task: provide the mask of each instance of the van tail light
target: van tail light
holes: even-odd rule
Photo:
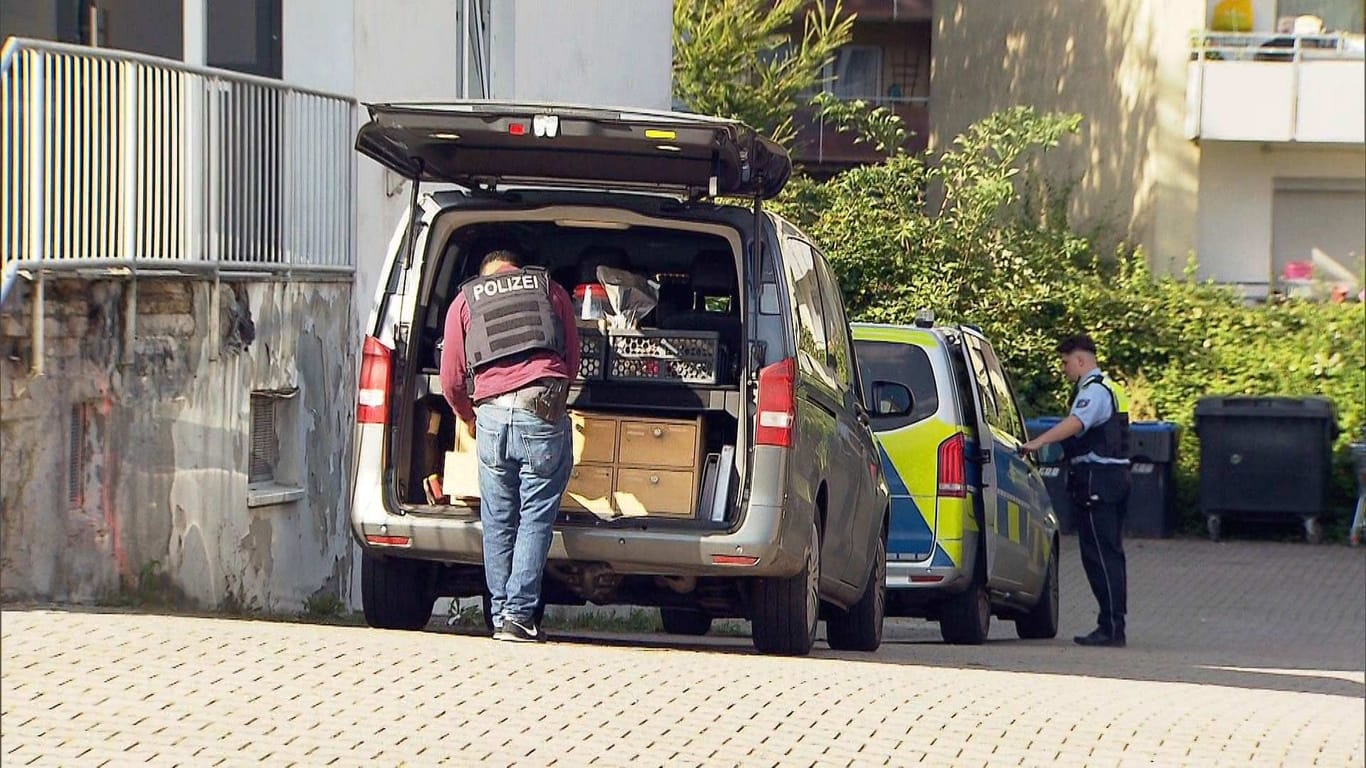
[[[386,424],[391,361],[391,350],[373,337],[367,336],[364,341],[357,400],[357,422],[363,424]]]
[[[966,496],[966,438],[962,433],[958,433],[941,442],[938,448],[938,495],[943,496],[962,498]]]
[[[787,358],[779,362],[762,368],[758,375],[758,408],[755,444],[783,447],[791,447],[793,443],[793,434],[795,427],[795,359]]]

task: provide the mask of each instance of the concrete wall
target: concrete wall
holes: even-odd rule
[[[1273,202],[1277,179],[1311,180],[1346,179],[1366,183],[1366,150],[1227,142],[1203,142],[1200,174],[1199,203],[1200,216],[1198,246],[1200,276],[1222,282],[1247,284],[1253,295],[1263,294],[1271,269],[1273,237]],[[1366,220],[1345,224],[1359,234],[1366,230]]]
[[[30,377],[32,288],[23,282],[0,314],[0,516],[0,589],[4,597],[83,602],[103,600],[123,590],[150,589],[187,607],[297,611],[313,593],[348,598],[353,549],[344,507],[348,480],[347,451],[352,420],[355,356],[349,337],[350,282],[276,282],[224,283],[218,313],[213,314],[212,282],[140,277],[137,289],[135,337],[126,349],[129,282],[83,279],[47,280],[45,375]],[[294,392],[277,416],[281,455],[276,483],[249,491],[250,403],[253,390]],[[267,504],[273,493],[293,500]]]
[[[672,0],[500,0],[491,6],[492,53],[492,95],[500,99],[665,109],[671,104]]]
[[[931,147],[942,147],[974,121],[997,110],[1024,103],[1043,111],[1079,112],[1085,117],[1080,136],[1047,155],[1044,171],[1059,182],[1075,181],[1071,209],[1074,223],[1081,228],[1101,227],[1114,236],[1144,246],[1155,269],[1180,269],[1195,246],[1199,149],[1183,138],[1187,50],[1190,31],[1204,26],[1204,4],[1195,0],[1013,0],[1007,3],[943,0],[935,3],[931,112]]]

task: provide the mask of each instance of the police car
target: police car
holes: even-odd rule
[[[887,546],[887,616],[921,617],[939,621],[942,637],[949,643],[980,644],[988,637],[992,615],[1013,621],[1021,638],[1053,638],[1058,631],[1058,523],[1041,475],[1032,458],[1019,456],[1018,448],[1027,438],[1014,391],[988,340],[972,326],[936,325],[930,313],[920,313],[914,326],[853,324],[853,334],[861,377],[892,498]]]

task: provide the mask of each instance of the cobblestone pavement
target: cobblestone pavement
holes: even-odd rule
[[[1128,649],[1082,649],[1070,644],[1070,635],[1090,629],[1094,607],[1078,565],[1074,538],[1065,542],[1063,635],[1056,641],[1020,641],[999,621],[988,644],[975,648],[942,646],[935,625],[906,619],[888,623],[888,641],[878,654],[833,653],[822,645],[809,659],[756,656],[745,637],[680,638],[562,632],[546,645],[509,645],[432,625],[426,633],[385,632],[360,627],[11,606],[0,617],[0,760],[6,765],[180,764],[185,765],[596,765],[611,766],[1196,765],[1361,766],[1366,759],[1366,552],[1336,546],[1188,541],[1130,541],[1131,618]]]

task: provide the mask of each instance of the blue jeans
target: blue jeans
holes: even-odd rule
[[[479,461],[480,516],[482,523],[486,583],[491,597],[491,615],[495,626],[501,626],[504,619],[530,620],[540,600],[542,577],[552,538],[552,529],[573,463],[570,424],[567,415],[556,424],[548,423],[526,410],[485,403],[476,409],[476,448]]]

